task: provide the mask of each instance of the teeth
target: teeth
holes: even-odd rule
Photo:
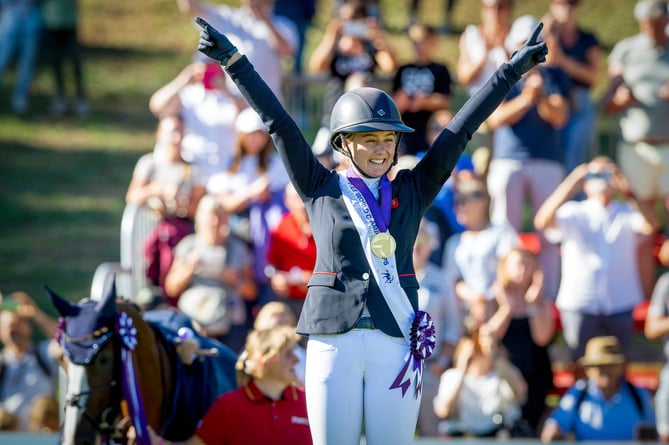
[[[377,164],[383,164],[384,160],[370,160],[370,162]]]

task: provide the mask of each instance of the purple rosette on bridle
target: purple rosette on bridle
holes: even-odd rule
[[[124,311],[117,318],[116,330],[123,346],[121,350],[122,372],[123,375],[122,382],[124,397],[127,402],[130,415],[136,431],[136,443],[140,445],[150,445],[150,436],[147,428],[147,424],[145,412],[137,378],[132,358],[132,352],[138,346],[137,335],[137,330],[131,317],[130,318]]]
[[[401,389],[403,398],[410,386],[414,386],[414,399],[419,397],[422,387],[422,362],[431,356],[436,346],[436,331],[430,315],[424,311],[417,311],[414,315],[411,325],[409,337],[410,341],[410,350],[405,359],[405,363],[400,372],[392,384],[389,389]]]

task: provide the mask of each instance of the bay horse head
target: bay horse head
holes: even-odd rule
[[[124,331],[119,326],[119,320],[130,320],[135,337],[134,351],[128,360],[136,378],[132,383],[137,389],[136,394],[141,394],[140,401],[147,409],[143,413],[147,425],[159,431],[162,415],[163,398],[170,396],[166,392],[172,385],[165,381],[165,372],[161,370],[161,363],[167,362],[151,328],[142,318],[136,306],[126,302],[117,302],[115,286],[112,285],[104,297],[99,301],[86,300],[77,304],[72,304],[51,290],[47,289],[60,316],[57,339],[63,350],[62,366],[67,376],[67,387],[65,397],[65,411],[62,432],[62,443],[66,445],[92,445],[101,442],[106,444],[123,438],[132,419],[128,419],[128,403],[123,403],[126,380],[122,357],[125,338],[118,333]],[[150,402],[143,404],[142,399]]]

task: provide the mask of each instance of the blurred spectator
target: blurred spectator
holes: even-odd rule
[[[550,11],[542,20],[545,25],[543,34],[550,45],[549,52],[549,64],[565,72],[570,82],[569,95],[570,111],[569,118],[563,130],[563,143],[565,147],[565,169],[568,174],[578,165],[591,159],[595,142],[596,128],[596,110],[591,97],[591,89],[598,79],[603,55],[601,48],[595,35],[582,29],[578,22],[579,0],[550,0]]]
[[[1,406],[0,407],[0,431],[6,431],[19,432],[19,419],[17,415],[8,411],[8,410]]]
[[[261,305],[273,298],[265,271],[267,263],[270,231],[275,228],[285,210],[284,201],[284,190],[289,181],[285,168],[277,153],[267,128],[253,108],[246,108],[237,117],[235,125],[238,135],[232,162],[228,169],[210,177],[207,185],[208,193],[217,195],[225,210],[231,217],[230,224],[233,232],[252,246],[254,275],[259,287],[258,304]]]
[[[303,71],[303,56],[306,40],[306,34],[309,27],[316,12],[316,8],[317,0],[274,0],[274,15],[284,17],[292,22],[295,26],[297,34],[297,45],[294,57],[294,72],[301,75]]]
[[[471,155],[467,153],[462,153],[449,177],[425,214],[426,219],[436,224],[439,229],[439,242],[431,257],[431,262],[441,266],[446,266],[442,263],[444,249],[447,239],[452,235],[463,231],[464,227],[458,223],[455,214],[453,203],[454,185],[459,181],[471,178],[474,174]],[[432,143],[453,118],[453,113],[448,110],[440,110],[433,113],[430,117],[427,124],[427,137],[428,145]]]
[[[453,32],[453,10],[457,0],[443,0],[444,5],[443,12],[444,16],[442,25],[438,31],[444,33],[449,33]],[[411,0],[409,15],[409,24],[413,24],[418,22],[419,11],[420,9],[421,0]]]
[[[183,158],[197,166],[200,174],[205,180],[212,175],[228,168],[233,155],[236,132],[234,126],[239,110],[244,109],[245,101],[230,95],[225,82],[225,75],[218,63],[205,64],[197,62],[186,66],[175,78],[155,92],[150,98],[149,108],[154,115],[159,117],[165,114],[180,114],[184,122],[185,132],[182,143]]]
[[[647,313],[644,330],[646,337],[652,340],[662,339],[664,343],[664,348],[665,362],[659,376],[659,385],[654,397],[657,422],[657,430],[660,440],[665,443],[669,442],[669,272],[666,272],[658,279],[651,298]]]
[[[624,353],[629,355],[634,328],[633,309],[643,299],[638,270],[634,260],[641,235],[652,233],[660,225],[656,214],[646,203],[631,198],[631,203],[616,199],[618,194],[629,195],[630,185],[615,164],[607,157],[597,157],[589,163],[578,166],[555,190],[538,211],[534,221],[537,229],[545,232],[551,241],[561,242],[562,277],[556,303],[560,313],[563,335],[571,353],[572,361],[583,355],[587,340],[598,335],[613,335],[617,337]],[[587,198],[582,201],[568,201],[582,190]]]
[[[542,443],[563,439],[572,434],[577,441],[625,441],[639,439],[638,433],[641,426],[654,428],[654,415],[651,397],[647,390],[635,386],[625,378],[626,364],[626,356],[620,351],[617,338],[610,336],[590,338],[585,349],[585,354],[580,360],[586,374],[586,379],[578,380],[561,399],[559,405],[545,422],[541,436]]]
[[[561,129],[567,121],[569,110],[566,79],[563,72],[554,68],[541,66],[532,70],[514,86],[504,102],[492,113],[487,122],[494,133],[493,154],[487,177],[487,183],[492,202],[491,221],[497,224],[509,224],[519,233],[524,230],[526,211],[526,200],[530,201],[532,218],[544,201],[564,177],[564,148],[561,142]],[[541,247],[539,258],[545,276],[544,287],[545,294],[550,300],[555,300],[559,279],[559,256],[558,247],[550,243],[540,234]],[[505,43],[508,52],[512,54],[528,37],[538,22],[532,16],[524,15],[515,20]]]
[[[518,236],[514,229],[507,225],[491,224],[489,216],[490,198],[482,180],[472,178],[455,184],[455,212],[459,223],[466,227],[463,232],[452,235],[446,242],[442,264],[446,265],[446,283],[452,293],[461,301],[466,312],[477,323],[482,323],[488,319],[495,304],[495,295],[493,288],[497,275],[498,263],[511,249],[519,244]]]
[[[165,278],[173,259],[173,249],[184,236],[193,232],[193,220],[198,203],[205,191],[196,167],[183,160],[182,154],[183,123],[179,115],[169,114],[161,117],[156,132],[156,139],[160,149],[144,155],[137,161],[126,195],[126,202],[144,205],[154,209],[160,221],[146,239],[144,246],[144,254],[147,260],[146,276],[153,285],[160,287],[165,296],[172,299],[177,296],[165,292]]]
[[[525,248],[513,248],[499,263],[497,283],[495,287],[497,310],[481,328],[482,332],[489,333],[499,340],[508,352],[510,360],[520,371],[528,386],[527,398],[522,407],[522,421],[515,426],[514,435],[534,437],[538,435],[538,427],[546,409],[545,401],[549,390],[553,387],[553,376],[548,347],[555,334],[555,322],[551,304],[542,294],[543,274],[535,255]]]
[[[187,236],[181,240],[174,250],[174,260],[165,280],[166,291],[178,299],[178,307],[193,320],[195,326],[202,335],[215,338],[228,346],[234,351],[240,351],[251,324],[247,317],[244,300],[253,301],[257,298],[257,285],[253,277],[251,255],[245,243],[231,236],[227,212],[215,196],[205,195],[200,201],[195,218],[195,233]]]
[[[448,437],[468,436],[485,437],[494,437],[504,428],[511,429],[516,422],[520,420],[520,405],[525,399],[528,387],[520,372],[508,359],[503,349],[493,337],[473,327],[469,335],[459,342],[455,355],[455,366],[447,370],[441,377],[438,394],[433,401],[435,413],[441,418],[445,419],[440,426],[440,432]]]
[[[347,79],[355,73],[377,73],[377,68],[384,73],[394,73],[397,68],[397,59],[377,19],[368,15],[363,0],[346,0],[327,25],[322,38],[312,53],[309,62],[309,72],[328,75],[321,119],[321,127],[312,148],[316,156],[330,150],[329,137],[330,114],[335,101],[345,92]]]
[[[28,421],[28,431],[36,433],[57,433],[60,429],[60,409],[58,401],[54,395],[48,395],[44,394],[38,396],[33,399],[29,412]]]
[[[450,73],[446,65],[436,62],[434,58],[438,43],[438,36],[433,27],[421,24],[413,24],[409,30],[409,38],[413,47],[413,60],[409,63],[400,66],[395,74],[392,87],[394,99],[400,112],[404,123],[416,131],[404,134],[400,140],[400,154],[414,154],[426,151],[428,147],[427,124],[433,112],[448,108],[450,104],[452,82]]]
[[[439,435],[439,420],[434,411],[432,400],[438,394],[439,379],[443,372],[450,367],[453,361],[455,348],[462,336],[464,328],[461,309],[455,296],[449,291],[443,278],[445,270],[429,261],[432,252],[438,242],[437,230],[433,223],[424,219],[419,228],[418,234],[414,245],[413,258],[416,277],[420,286],[418,293],[418,303],[419,309],[427,312],[431,315],[437,334],[437,344],[434,354],[424,362],[424,367],[422,393],[417,426],[419,435],[423,437],[435,437]]]
[[[64,74],[64,63],[69,62],[72,73],[74,89],[74,100],[71,105],[76,115],[81,116],[85,115],[89,109],[84,83],[81,50],[77,32],[79,14],[78,7],[78,0],[42,0],[43,34],[43,43],[44,47],[42,53],[51,66],[54,81],[55,93],[51,105],[51,112],[56,115],[61,115],[68,110],[68,102]]]
[[[29,107],[29,94],[40,44],[40,39],[42,26],[41,5],[40,0],[0,0],[0,84],[1,84],[6,71],[14,59],[18,58],[15,77],[15,83],[11,100],[11,107],[13,112],[19,115],[25,114]]]
[[[510,28],[514,0],[481,0],[481,21],[480,25],[468,24],[458,40],[459,54],[456,67],[457,81],[465,87],[469,96],[473,95],[490,77],[497,67],[509,59],[504,43]],[[475,149],[479,147],[486,147],[492,150],[492,133],[485,122],[473,136],[469,145]]]
[[[498,66],[507,61],[509,57],[505,45],[505,41],[509,32],[513,6],[513,0],[481,0],[481,25],[475,25],[471,24],[466,27],[459,40],[459,56],[457,64],[457,75],[458,81],[467,87],[467,92],[471,96],[485,83]]]
[[[176,0],[181,12],[204,18],[213,27],[220,30],[225,30],[226,35],[239,50],[248,57],[255,69],[266,82],[278,98],[282,99],[282,59],[293,59],[298,45],[298,33],[292,21],[285,17],[273,14],[274,0],[241,0],[241,6],[237,8],[221,4],[214,5],[196,0]],[[229,90],[235,95],[240,95],[236,86],[230,79],[228,83]]]
[[[289,183],[285,188],[284,201],[288,210],[282,217],[278,224],[270,233],[265,274],[269,278],[272,289],[278,300],[288,305],[296,317],[300,316],[307,292],[307,285],[311,277],[316,260],[316,246],[306,210],[302,201],[293,185]]]
[[[641,200],[648,201],[652,205],[659,200],[664,200],[665,220],[669,213],[669,126],[669,40],[666,30],[669,23],[666,0],[641,0],[635,5],[634,12],[640,31],[637,35],[623,39],[615,45],[609,56],[609,87],[603,98],[604,110],[611,114],[618,114],[622,138],[618,146],[617,159],[635,195]],[[640,247],[638,257],[644,294],[650,296],[656,277],[656,264],[653,256],[654,240],[650,236]]]
[[[277,326],[288,326],[296,328],[297,320],[295,315],[287,304],[276,301],[272,301],[265,304],[258,312],[255,318],[253,326],[253,330],[262,330],[274,328]],[[294,383],[304,386],[306,366],[306,355],[305,338],[301,337],[295,347],[294,352],[299,361],[295,366],[295,373],[298,380]]]
[[[18,430],[28,431],[30,410],[34,399],[41,395],[54,396],[55,392],[60,350],[53,338],[56,331],[56,321],[41,310],[26,292],[15,292],[8,295],[0,296],[0,341],[2,348],[0,355],[0,405],[8,412],[18,417]],[[33,341],[33,325],[35,325],[47,339],[37,343]]]
[[[220,395],[203,418],[194,435],[183,443],[193,445],[216,444],[236,445],[257,444],[298,445],[311,445],[312,441],[307,415],[305,394],[303,389],[294,385],[295,377],[294,366],[298,362],[293,350],[299,338],[292,327],[282,326],[270,329],[250,332],[246,341],[246,345],[236,364],[239,388]],[[170,445],[174,443],[160,438],[151,430],[151,443],[155,445]]]

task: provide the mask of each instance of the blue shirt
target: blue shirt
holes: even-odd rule
[[[647,390],[636,387],[643,409],[640,413],[629,385],[623,384],[610,400],[606,401],[599,388],[592,383],[587,384],[587,392],[576,412],[574,405],[578,400],[581,393],[586,387],[585,380],[579,380],[572,386],[562,398],[558,406],[551,415],[550,419],[554,420],[563,434],[573,433],[576,440],[634,440],[636,428],[643,423],[655,423],[654,410]]]
[[[543,159],[555,161],[562,163],[564,159],[564,149],[561,142],[561,131],[555,128],[540,116],[536,106],[532,106],[519,121],[512,125],[504,125],[495,130],[493,144],[494,148],[493,159],[512,159],[516,160],[535,159]],[[563,71],[553,68],[537,67],[543,78],[543,95],[558,94],[567,97],[569,88],[569,82]],[[520,95],[526,78],[522,78],[510,91],[505,100],[508,101]]]

